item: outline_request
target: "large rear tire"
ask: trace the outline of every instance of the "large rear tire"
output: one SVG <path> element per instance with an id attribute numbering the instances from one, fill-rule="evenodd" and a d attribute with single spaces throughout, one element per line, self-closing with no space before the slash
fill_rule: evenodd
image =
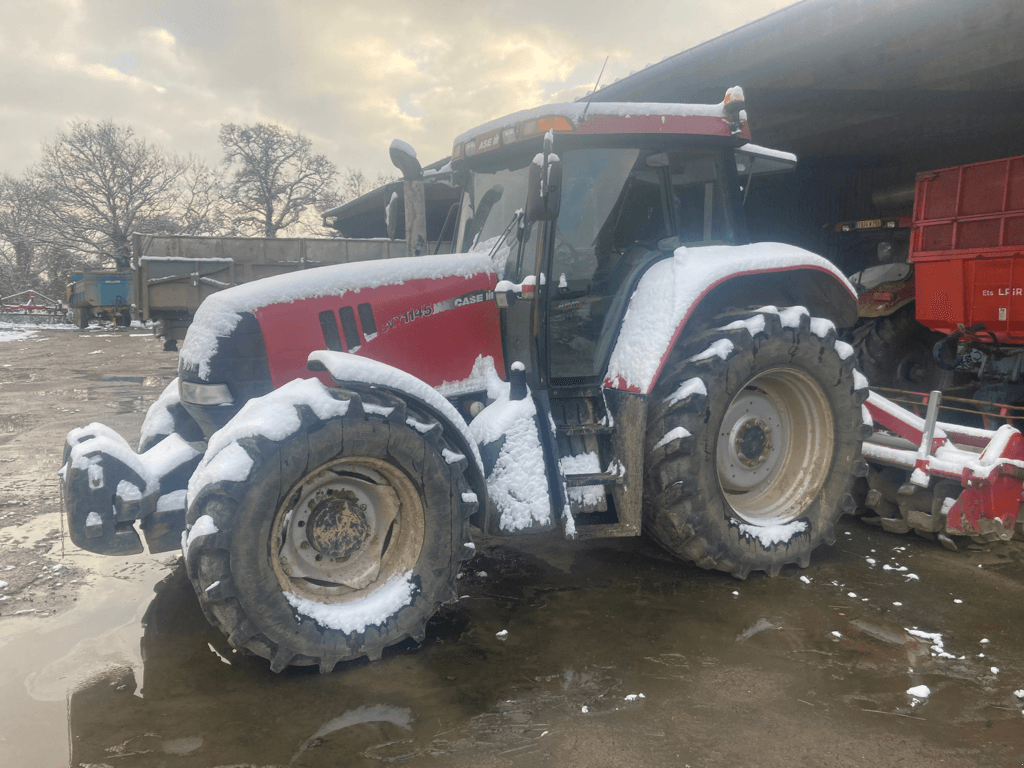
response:
<path id="1" fill-rule="evenodd" d="M 345 415 L 320 420 L 307 405 L 295 405 L 302 426 L 281 440 L 245 436 L 222 449 L 237 455 L 223 464 L 229 474 L 242 462 L 252 461 L 244 481 L 221 480 L 205 484 L 190 504 L 188 518 L 193 530 L 184 546 L 189 575 L 207 618 L 227 635 L 230 643 L 270 660 L 274 672 L 291 665 L 318 665 L 322 672 L 330 672 L 338 662 L 366 656 L 378 659 L 384 648 L 408 638 L 423 641 L 426 622 L 441 604 L 455 598 L 454 584 L 460 564 L 468 555 L 468 518 L 478 507 L 465 476 L 467 461 L 446 438 L 439 419 L 421 405 L 378 389 L 358 392 L 336 388 L 327 390 L 335 400 L 349 401 Z"/>
<path id="2" fill-rule="evenodd" d="M 861 406 L 868 393 L 862 376 L 855 381 L 851 347 L 837 341 L 833 324 L 825 319 L 811 319 L 802 307 L 779 312 L 767 308 L 761 311 L 720 316 L 712 322 L 713 328 L 684 343 L 656 386 L 651 401 L 646 442 L 644 530 L 675 555 L 705 568 L 723 570 L 743 579 L 754 569 L 776 575 L 784 564 L 808 565 L 811 551 L 822 542 L 834 543 L 836 519 L 855 507 L 849 491 L 855 474 L 864 474 L 867 468 L 860 455 L 861 443 L 871 429 L 864 426 Z"/>
<path id="3" fill-rule="evenodd" d="M 867 321 L 853 332 L 853 340 L 858 366 L 872 385 L 914 391 L 929 391 L 946 387 L 951 383 L 951 372 L 940 368 L 933 354 L 934 345 L 943 339 L 943 335 L 932 331 L 916 320 L 914 306 L 912 302 L 891 315 Z"/>

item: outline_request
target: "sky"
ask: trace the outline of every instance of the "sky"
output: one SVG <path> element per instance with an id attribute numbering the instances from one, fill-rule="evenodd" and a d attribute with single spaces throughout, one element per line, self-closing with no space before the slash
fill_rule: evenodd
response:
<path id="1" fill-rule="evenodd" d="M 111 120 L 130 125 L 138 135 L 170 152 L 195 155 L 212 164 L 220 160 L 217 132 L 222 123 L 271 122 L 305 135 L 341 169 L 354 168 L 373 178 L 379 173 L 395 173 L 386 150 L 394 137 L 412 144 L 424 165 L 447 156 L 455 135 L 501 115 L 547 103 L 573 100 L 590 90 L 607 56 L 603 85 L 786 6 L 788 0 L 615 0 L 362 0 L 2 0 L 0 14 L 0 173 L 21 174 L 40 157 L 40 149 L 73 121 Z"/>

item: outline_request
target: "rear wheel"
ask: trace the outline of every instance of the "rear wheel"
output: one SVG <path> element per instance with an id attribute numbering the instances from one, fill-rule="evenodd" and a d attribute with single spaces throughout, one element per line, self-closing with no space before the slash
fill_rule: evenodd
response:
<path id="1" fill-rule="evenodd" d="M 951 383 L 951 372 L 940 368 L 933 354 L 934 345 L 943 339 L 943 335 L 932 331 L 916 320 L 914 306 L 913 302 L 888 316 L 867 321 L 855 330 L 853 342 L 857 355 L 858 366 L 873 385 L 916 391 L 929 391 L 946 387 Z"/>
<path id="2" fill-rule="evenodd" d="M 331 389 L 332 397 L 349 402 L 345 415 L 319 420 L 306 405 L 295 405 L 302 426 L 285 438 L 243 437 L 221 450 L 237 454 L 223 462 L 226 472 L 252 461 L 244 482 L 213 481 L 198 491 L 188 510 L 196 541 L 184 543 L 188 571 L 206 616 L 226 633 L 231 643 L 270 660 L 275 672 L 289 665 L 317 665 L 326 673 L 340 661 L 366 656 L 378 659 L 384 648 L 408 638 L 422 641 L 426 622 L 443 602 L 453 599 L 455 578 L 461 562 L 468 556 L 468 518 L 477 508 L 464 473 L 468 461 L 445 438 L 440 421 L 424 408 L 392 394 Z"/>
<path id="3" fill-rule="evenodd" d="M 854 506 L 849 490 L 855 473 L 867 472 L 859 448 L 870 428 L 864 426 L 861 407 L 868 390 L 855 382 L 851 348 L 836 340 L 834 326 L 825 320 L 811 318 L 800 307 L 779 313 L 768 311 L 718 317 L 714 328 L 687 343 L 652 395 L 647 439 L 644 527 L 654 539 L 681 558 L 743 578 L 753 569 L 775 575 L 784 564 L 808 565 L 810 553 L 821 542 L 833 543 L 835 520 Z"/>

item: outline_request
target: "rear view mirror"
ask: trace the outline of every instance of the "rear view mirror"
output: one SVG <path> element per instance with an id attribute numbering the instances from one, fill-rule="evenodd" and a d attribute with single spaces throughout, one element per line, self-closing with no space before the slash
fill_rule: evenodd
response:
<path id="1" fill-rule="evenodd" d="M 552 153 L 546 152 L 537 155 L 530 167 L 529 172 L 527 207 L 527 218 L 531 221 L 552 221 L 557 218 L 560 208 L 560 202 L 562 175 L 562 168 L 559 158 Z"/>

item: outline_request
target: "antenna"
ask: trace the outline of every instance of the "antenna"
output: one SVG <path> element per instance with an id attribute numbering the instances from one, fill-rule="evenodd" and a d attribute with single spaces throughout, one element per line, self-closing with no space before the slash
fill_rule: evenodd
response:
<path id="1" fill-rule="evenodd" d="M 587 99 L 587 104 L 581 117 L 581 121 L 585 119 L 588 110 L 593 97 L 596 93 L 602 76 L 610 56 L 606 56 L 606 59 L 601 69 L 593 90 Z"/>

